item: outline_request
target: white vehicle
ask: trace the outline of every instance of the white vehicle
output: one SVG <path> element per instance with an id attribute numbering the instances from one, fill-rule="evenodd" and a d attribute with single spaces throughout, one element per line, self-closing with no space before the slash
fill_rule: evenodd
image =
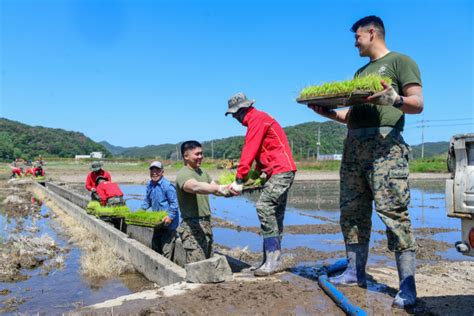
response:
<path id="1" fill-rule="evenodd" d="M 446 181 L 446 205 L 447 215 L 450 217 L 460 218 L 462 227 L 462 241 L 456 242 L 455 246 L 457 250 L 465 255 L 474 256 L 474 134 L 462 134 L 456 135 L 451 138 L 448 154 L 448 168 L 451 173 L 451 179 Z"/>

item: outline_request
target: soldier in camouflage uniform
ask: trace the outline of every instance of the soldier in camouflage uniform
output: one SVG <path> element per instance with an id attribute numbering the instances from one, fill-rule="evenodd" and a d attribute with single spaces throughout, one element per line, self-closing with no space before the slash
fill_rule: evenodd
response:
<path id="1" fill-rule="evenodd" d="M 232 196 L 230 190 L 224 185 L 218 185 L 214 183 L 208 173 L 200 168 L 203 157 L 202 145 L 196 141 L 186 141 L 181 146 L 181 152 L 184 162 L 184 166 L 178 173 L 176 179 L 178 201 L 183 221 L 177 231 L 181 239 L 186 255 L 186 263 L 194 262 L 210 258 L 212 254 L 213 237 L 211 223 L 211 215 L 208 194 L 212 194 L 220 196 Z"/>
<path id="2" fill-rule="evenodd" d="M 257 212 L 261 225 L 261 232 L 264 239 L 263 244 L 264 259 L 262 263 L 254 272 L 254 276 L 266 276 L 280 271 L 283 267 L 281 257 L 281 242 L 283 234 L 283 223 L 287 200 L 288 192 L 294 180 L 296 168 L 285 132 L 275 119 L 266 113 L 253 108 L 254 101 L 250 101 L 243 93 L 237 93 L 229 99 L 227 115 L 230 114 L 243 125 L 247 127 L 247 131 L 245 141 L 236 175 L 236 181 L 230 185 L 231 191 L 239 195 L 242 191 L 244 181 L 247 176 L 254 161 L 256 165 L 255 169 L 265 175 L 268 180 L 259 199 L 256 204 Z"/>
<path id="3" fill-rule="evenodd" d="M 365 269 L 367 261 L 371 229 L 372 202 L 374 201 L 377 214 L 386 225 L 388 248 L 395 253 L 400 282 L 400 289 L 393 302 L 393 306 L 403 308 L 414 305 L 416 300 L 415 271 L 415 255 L 416 245 L 407 207 L 410 200 L 408 181 L 408 148 L 401 135 L 404 125 L 404 114 L 417 114 L 422 112 L 424 106 L 420 72 L 415 62 L 407 56 L 388 50 L 385 43 L 385 30 L 382 20 L 375 16 L 368 16 L 357 21 L 351 29 L 355 34 L 355 44 L 361 57 L 369 57 L 370 62 L 356 72 L 356 76 L 364 76 L 375 73 L 392 78 L 391 87 L 382 81 L 383 91 L 367 98 L 367 103 L 336 111 L 327 109 L 311 103 L 309 107 L 319 114 L 347 125 L 348 130 L 340 172 L 341 188 L 340 204 L 341 212 L 340 222 L 346 246 L 348 266 L 344 273 L 329 280 L 336 285 L 358 285 L 365 288 L 367 284 Z"/>

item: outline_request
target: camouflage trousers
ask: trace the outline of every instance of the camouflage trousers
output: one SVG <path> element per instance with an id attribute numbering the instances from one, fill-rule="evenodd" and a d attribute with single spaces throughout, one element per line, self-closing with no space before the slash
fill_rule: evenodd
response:
<path id="1" fill-rule="evenodd" d="M 271 237 L 280 237 L 283 233 L 283 223 L 287 202 L 288 192 L 293 182 L 295 176 L 295 172 L 288 172 L 272 175 L 269 180 L 265 184 L 263 190 L 256 204 L 257 213 L 261 226 L 261 233 L 264 238 Z"/>
<path id="2" fill-rule="evenodd" d="M 153 232 L 152 243 L 152 249 L 161 254 L 165 257 L 171 261 L 173 261 L 174 257 L 175 241 L 176 243 L 177 233 L 175 229 L 169 229 L 162 227 L 158 228 L 155 228 Z"/>
<path id="3" fill-rule="evenodd" d="M 213 240 L 211 221 L 210 216 L 201 218 L 185 219 L 180 225 L 177 230 L 182 242 L 186 255 L 186 263 L 194 262 L 210 258 L 212 256 Z"/>
<path id="4" fill-rule="evenodd" d="M 388 242 L 388 248 L 392 251 L 411 251 L 416 250 L 416 244 L 407 207 L 410 201 L 410 195 L 408 179 L 409 174 L 408 159 L 409 148 L 399 133 L 383 136 L 379 134 L 371 136 L 362 137 L 348 136 L 345 141 L 343 158 L 340 171 L 340 206 L 341 210 L 340 223 L 344 238 L 346 244 L 369 243 L 372 223 L 371 219 L 372 213 L 372 204 L 374 201 L 377 214 L 386 226 L 386 231 Z"/>

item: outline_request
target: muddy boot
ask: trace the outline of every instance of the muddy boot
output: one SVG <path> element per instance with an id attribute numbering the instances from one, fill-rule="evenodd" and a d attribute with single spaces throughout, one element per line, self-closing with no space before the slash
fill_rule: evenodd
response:
<path id="1" fill-rule="evenodd" d="M 367 288 L 367 282 L 365 269 L 367 264 L 369 244 L 347 244 L 346 247 L 348 263 L 346 270 L 341 274 L 337 276 L 329 278 L 329 281 L 333 284 L 337 286 L 358 286 L 363 288 Z"/>
<path id="2" fill-rule="evenodd" d="M 281 246 L 279 237 L 267 237 L 269 238 L 264 238 L 264 242 L 265 256 L 266 259 L 263 265 L 254 271 L 254 275 L 258 277 L 271 275 L 272 274 L 282 271 L 283 267 L 281 256 Z"/>
<path id="3" fill-rule="evenodd" d="M 263 257 L 262 261 L 257 267 L 253 266 L 249 268 L 249 271 L 254 271 L 260 268 L 265 264 L 266 260 L 265 243 L 263 243 Z"/>
<path id="4" fill-rule="evenodd" d="M 405 252 L 397 252 L 395 253 L 398 272 L 400 284 L 400 289 L 395 298 L 392 304 L 393 307 L 404 309 L 405 308 L 411 307 L 415 306 L 417 293 L 416 294 L 415 273 L 416 266 L 415 259 L 415 251 L 407 251 Z"/>

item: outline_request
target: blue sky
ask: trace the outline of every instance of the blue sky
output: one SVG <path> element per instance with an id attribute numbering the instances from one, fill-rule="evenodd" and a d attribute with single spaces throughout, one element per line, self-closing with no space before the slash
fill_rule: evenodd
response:
<path id="1" fill-rule="evenodd" d="M 350 28 L 355 21 L 366 15 L 378 15 L 385 21 L 388 49 L 410 55 L 421 68 L 426 109 L 422 115 L 407 115 L 405 138 L 411 144 L 419 144 L 421 140 L 420 120 L 426 120 L 425 141 L 448 140 L 453 133 L 474 132 L 473 72 L 473 5 L 471 0 L 431 1 L 336 1 L 191 1 L 31 0 L 0 0 L 0 116 L 28 124 L 79 131 L 97 141 L 106 140 L 115 145 L 132 146 L 180 142 L 189 139 L 206 140 L 244 134 L 246 130 L 231 118 L 224 116 L 228 98 L 240 90 L 256 101 L 256 107 L 270 113 L 284 127 L 310 121 L 326 120 L 293 101 L 302 87 L 328 81 L 349 79 L 368 60 L 358 56 Z"/>

